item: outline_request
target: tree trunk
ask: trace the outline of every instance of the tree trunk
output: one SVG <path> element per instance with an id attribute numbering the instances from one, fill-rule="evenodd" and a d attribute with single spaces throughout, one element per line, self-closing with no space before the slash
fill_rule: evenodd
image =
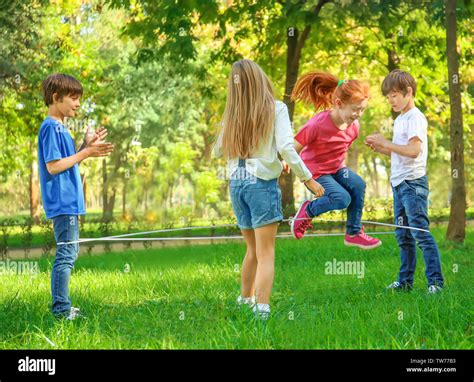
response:
<path id="1" fill-rule="evenodd" d="M 106 211 L 106 217 L 110 222 L 113 218 L 113 212 L 115 203 L 116 195 L 116 189 L 113 189 L 113 191 L 108 201 L 108 203 Z"/>
<path id="2" fill-rule="evenodd" d="M 84 175 L 82 175 L 82 183 L 84 198 L 84 205 L 87 210 L 87 177 L 84 173 Z M 86 214 L 85 214 L 80 217 L 80 219 L 82 224 L 84 224 L 86 221 Z"/>
<path id="3" fill-rule="evenodd" d="M 293 117 L 295 104 L 291 100 L 291 94 L 297 79 L 302 51 L 312 27 L 308 24 L 304 29 L 300 36 L 298 28 L 294 27 L 289 27 L 287 31 L 287 47 L 286 70 L 285 89 L 283 102 L 287 105 L 290 119 L 293 122 Z M 295 211 L 293 188 L 293 174 L 283 173 L 280 177 L 279 182 L 282 192 L 282 205 L 284 216 L 294 215 Z M 319 0 L 313 11 L 313 15 L 318 16 L 322 8 L 330 0 Z"/>
<path id="4" fill-rule="evenodd" d="M 372 186 L 373 191 L 375 188 L 374 178 L 371 167 L 369 163 L 369 161 L 366 155 L 363 155 L 363 157 L 364 165 L 365 165 L 368 177 Z"/>
<path id="5" fill-rule="evenodd" d="M 148 211 L 148 188 L 145 188 L 144 191 L 144 209 L 145 215 Z"/>
<path id="6" fill-rule="evenodd" d="M 111 221 L 113 218 L 113 213 L 116 197 L 117 192 L 117 188 L 114 184 L 116 179 L 117 179 L 119 170 L 122 163 L 122 158 L 120 154 L 116 154 L 111 157 L 112 170 L 111 175 L 107 174 L 107 162 L 104 157 L 102 164 L 103 178 L 103 191 L 102 195 L 103 201 L 103 221 Z M 108 198 L 110 185 L 112 187 L 111 194 Z M 130 147 L 128 144 L 126 151 Z"/>
<path id="7" fill-rule="evenodd" d="M 106 220 L 106 214 L 108 202 L 107 193 L 107 176 L 106 161 L 104 158 L 102 161 L 102 176 L 103 180 L 102 199 L 103 214 L 102 218 L 105 222 Z"/>
<path id="8" fill-rule="evenodd" d="M 38 167 L 37 156 L 37 151 L 32 147 L 34 143 L 30 143 L 30 150 L 32 153 L 32 158 L 30 171 L 29 184 L 29 189 L 30 211 L 30 216 L 34 224 L 39 224 L 40 220 L 40 211 L 39 194 L 40 196 L 39 187 Z"/>
<path id="9" fill-rule="evenodd" d="M 112 221 L 113 215 L 113 211 L 115 200 L 116 191 L 114 188 L 112 195 L 108 198 L 108 186 L 109 180 L 108 182 L 107 166 L 106 159 L 103 159 L 102 165 L 103 185 L 103 192 L 102 196 L 103 200 L 103 216 L 102 218 L 104 222 Z"/>
<path id="10" fill-rule="evenodd" d="M 284 98 L 283 101 L 287 105 L 290 121 L 293 121 L 293 117 L 295 104 L 291 99 L 291 93 L 296 82 L 299 68 L 299 59 L 296 61 L 296 50 L 298 43 L 299 33 L 297 28 L 289 28 L 287 32 L 287 57 L 286 74 Z M 283 172 L 279 179 L 279 183 L 282 191 L 282 204 L 284 217 L 295 214 L 294 200 L 293 177 L 293 172 L 288 173 Z"/>
<path id="11" fill-rule="evenodd" d="M 394 70 L 399 68 L 400 60 L 394 48 L 393 47 L 387 50 L 388 58 L 388 69 L 390 72 Z"/>
<path id="12" fill-rule="evenodd" d="M 358 164 L 359 150 L 357 147 L 353 146 L 349 149 L 347 156 L 347 167 L 348 167 L 353 171 L 357 173 L 358 171 Z"/>
<path id="13" fill-rule="evenodd" d="M 124 218 L 126 215 L 126 200 L 128 185 L 128 181 L 126 180 L 125 179 L 123 184 L 122 205 L 122 217 Z"/>
<path id="14" fill-rule="evenodd" d="M 379 180 L 377 168 L 376 158 L 374 157 L 372 157 L 373 170 L 374 182 L 374 194 L 375 198 L 379 198 L 380 196 Z"/>
<path id="15" fill-rule="evenodd" d="M 446 30 L 447 52 L 448 75 L 450 106 L 450 137 L 451 169 L 452 187 L 450 205 L 450 215 L 446 238 L 453 241 L 459 242 L 463 242 L 465 237 L 466 215 L 466 194 L 465 183 L 464 160 L 463 128 L 459 72 L 459 56 L 457 51 L 456 18 L 456 0 L 446 0 Z"/>
<path id="16" fill-rule="evenodd" d="M 394 44 L 393 42 L 391 47 L 387 49 L 387 53 L 388 61 L 387 67 L 389 71 L 390 72 L 396 69 L 399 69 L 400 59 L 397 54 L 395 48 L 395 42 Z M 395 112 L 392 108 L 391 113 L 392 117 L 395 121 L 395 119 L 399 114 L 399 112 Z M 391 32 L 388 36 L 388 38 L 393 38 L 394 36 Z"/>

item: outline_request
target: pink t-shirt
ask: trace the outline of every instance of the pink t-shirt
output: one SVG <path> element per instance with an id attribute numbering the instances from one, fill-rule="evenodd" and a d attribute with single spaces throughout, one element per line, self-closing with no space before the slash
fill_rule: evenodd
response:
<path id="1" fill-rule="evenodd" d="M 314 176 L 314 179 L 326 174 L 334 174 L 339 170 L 345 166 L 345 160 L 346 154 L 353 141 L 359 136 L 359 122 L 356 120 L 344 130 L 341 130 L 335 125 L 330 116 L 330 110 L 318 113 L 310 119 L 296 135 L 295 138 L 301 145 L 305 146 L 300 155 L 305 164 Z"/>

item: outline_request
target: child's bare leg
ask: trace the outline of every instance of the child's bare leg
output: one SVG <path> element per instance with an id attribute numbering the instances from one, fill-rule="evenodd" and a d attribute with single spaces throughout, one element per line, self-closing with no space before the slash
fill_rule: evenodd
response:
<path id="1" fill-rule="evenodd" d="M 255 232 L 257 255 L 257 268 L 255 284 L 257 296 L 257 302 L 261 304 L 269 304 L 274 275 L 274 265 L 275 243 L 275 239 L 279 223 L 274 223 L 256 229 Z"/>
<path id="2" fill-rule="evenodd" d="M 243 236 L 246 242 L 247 248 L 246 254 L 242 266 L 242 271 L 241 278 L 242 282 L 241 287 L 241 297 L 248 298 L 254 296 L 255 292 L 255 279 L 257 268 L 256 246 L 255 235 L 254 230 L 241 230 Z"/>

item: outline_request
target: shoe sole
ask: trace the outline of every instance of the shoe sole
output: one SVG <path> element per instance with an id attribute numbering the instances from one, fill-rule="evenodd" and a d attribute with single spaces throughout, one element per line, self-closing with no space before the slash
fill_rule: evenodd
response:
<path id="1" fill-rule="evenodd" d="M 373 249 L 382 245 L 382 242 L 380 241 L 376 244 L 369 246 L 365 246 L 358 244 L 348 242 L 345 240 L 344 239 L 344 244 L 347 246 L 353 247 L 357 247 L 364 250 L 368 250 Z"/>
<path id="2" fill-rule="evenodd" d="M 397 287 L 387 287 L 384 289 L 388 291 L 401 292 L 409 292 L 413 290 L 413 286 L 401 286 Z"/>
<path id="3" fill-rule="evenodd" d="M 291 222 L 291 230 L 293 237 L 297 240 L 298 240 L 302 239 L 304 235 L 301 237 L 300 238 L 296 237 L 296 235 L 294 229 L 294 225 L 295 221 L 294 218 Z M 309 204 L 307 203 L 302 203 L 302 205 L 301 205 L 296 213 L 295 218 L 299 215 L 303 207 L 306 208 L 306 206 Z"/>
<path id="4" fill-rule="evenodd" d="M 249 309 L 254 309 L 252 308 L 256 305 L 254 304 L 238 304 L 236 305 L 238 309 L 244 309 L 246 307 Z"/>

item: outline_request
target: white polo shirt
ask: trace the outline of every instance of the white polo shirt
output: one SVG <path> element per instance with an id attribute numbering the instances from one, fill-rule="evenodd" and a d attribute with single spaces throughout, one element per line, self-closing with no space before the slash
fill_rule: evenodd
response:
<path id="1" fill-rule="evenodd" d="M 422 141 L 421 150 L 416 158 L 410 158 L 391 152 L 391 175 L 390 179 L 392 186 L 396 187 L 405 180 L 413 180 L 421 177 L 426 174 L 426 167 L 428 150 L 427 139 L 427 121 L 424 115 L 416 106 L 397 117 L 394 122 L 393 143 L 399 145 L 407 145 L 412 137 L 417 137 Z"/>

